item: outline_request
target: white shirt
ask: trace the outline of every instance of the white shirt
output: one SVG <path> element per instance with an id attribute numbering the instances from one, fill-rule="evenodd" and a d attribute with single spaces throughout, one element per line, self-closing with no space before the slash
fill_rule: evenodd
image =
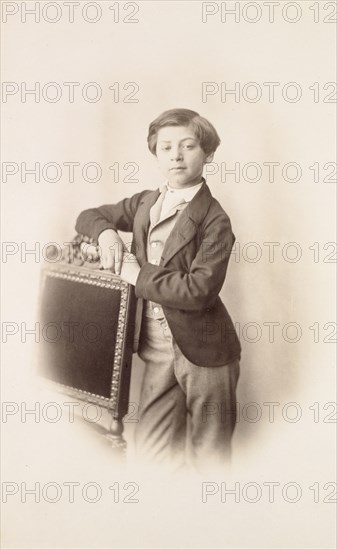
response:
<path id="1" fill-rule="evenodd" d="M 198 184 L 190 187 L 184 188 L 172 188 L 168 182 L 161 188 L 161 192 L 164 192 L 166 186 L 166 192 L 162 204 L 160 216 L 160 221 L 164 218 L 170 210 L 174 208 L 180 204 L 190 202 L 202 186 L 203 182 L 202 181 Z"/>

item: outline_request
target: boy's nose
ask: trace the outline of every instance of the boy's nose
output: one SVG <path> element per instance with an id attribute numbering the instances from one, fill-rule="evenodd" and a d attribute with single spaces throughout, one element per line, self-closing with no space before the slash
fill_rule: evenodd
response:
<path id="1" fill-rule="evenodd" d="M 182 158 L 182 151 L 179 149 L 173 150 L 172 148 L 172 160 L 181 160 Z"/>

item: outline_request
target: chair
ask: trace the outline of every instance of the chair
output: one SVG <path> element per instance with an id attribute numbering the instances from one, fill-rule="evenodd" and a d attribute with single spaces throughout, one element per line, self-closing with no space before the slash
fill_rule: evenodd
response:
<path id="1" fill-rule="evenodd" d="M 84 257 L 81 250 L 84 243 L 94 246 L 91 240 L 82 235 L 77 235 L 68 248 L 62 250 L 61 260 L 50 250 L 48 254 L 49 261 L 42 268 L 39 308 L 39 316 L 43 338 L 39 345 L 38 354 L 38 374 L 49 380 L 55 388 L 68 395 L 107 408 L 112 417 L 110 429 L 106 434 L 115 450 L 125 452 L 126 443 L 123 437 L 123 417 L 128 411 L 136 300 L 133 287 L 112 273 L 98 269 L 98 263 Z"/>

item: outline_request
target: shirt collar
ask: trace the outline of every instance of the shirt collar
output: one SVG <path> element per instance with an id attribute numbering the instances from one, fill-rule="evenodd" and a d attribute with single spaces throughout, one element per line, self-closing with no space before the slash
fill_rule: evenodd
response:
<path id="1" fill-rule="evenodd" d="M 178 199 L 182 199 L 186 202 L 190 202 L 203 185 L 204 179 L 202 179 L 200 183 L 196 185 L 190 187 L 184 188 L 172 188 L 167 180 L 159 189 L 161 193 L 168 192 L 168 195 L 174 197 Z"/>

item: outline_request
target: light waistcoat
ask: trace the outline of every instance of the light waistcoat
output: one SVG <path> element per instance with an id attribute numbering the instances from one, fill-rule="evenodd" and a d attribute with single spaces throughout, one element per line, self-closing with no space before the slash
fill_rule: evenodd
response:
<path id="1" fill-rule="evenodd" d="M 150 211 L 150 227 L 148 232 L 147 245 L 147 258 L 149 262 L 155 265 L 159 265 L 165 243 L 173 228 L 182 212 L 188 204 L 184 199 L 165 214 L 164 218 L 160 220 L 161 207 L 165 196 L 166 191 L 161 193 L 156 202 L 152 207 Z M 154 302 L 146 301 L 145 316 L 160 319 L 165 318 L 161 305 Z"/>

